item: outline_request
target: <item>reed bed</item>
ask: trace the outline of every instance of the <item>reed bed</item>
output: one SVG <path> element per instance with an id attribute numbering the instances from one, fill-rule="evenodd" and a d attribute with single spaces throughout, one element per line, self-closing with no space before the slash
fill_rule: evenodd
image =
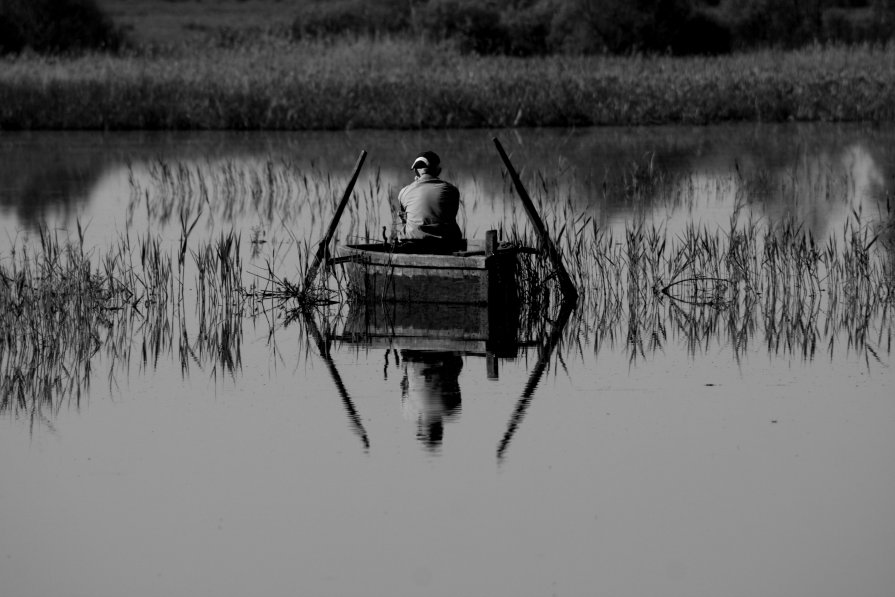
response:
<path id="1" fill-rule="evenodd" d="M 624 347 L 632 361 L 662 349 L 673 337 L 685 342 L 691 355 L 707 351 L 712 346 L 729 345 L 738 359 L 757 338 L 762 338 L 769 353 L 813 359 L 825 351 L 831 360 L 838 346 L 871 362 L 892 351 L 892 310 L 895 306 L 895 220 L 890 212 L 883 221 L 865 219 L 855 210 L 837 235 L 821 241 L 792 218 L 776 223 L 759 223 L 735 210 L 728 229 L 712 229 L 692 223 L 675 236 L 661 227 L 641 221 L 627 225 L 622 236 L 616 236 L 582 215 L 570 222 L 563 215 L 559 247 L 581 295 L 576 321 L 567 333 L 578 344 L 592 345 L 594 351 Z M 552 310 L 563 300 L 550 264 L 539 258 L 528 258 L 520 269 L 519 284 L 531 307 L 523 313 L 531 318 Z M 536 242 L 525 229 L 510 231 L 513 242 L 528 244 Z M 557 230 L 557 218 L 548 225 Z"/>
<path id="2" fill-rule="evenodd" d="M 77 406 L 91 388 L 94 363 L 100 355 L 108 365 L 107 382 L 114 389 L 119 375 L 135 364 L 142 370 L 155 369 L 176 347 L 184 374 L 193 362 L 211 373 L 235 375 L 241 363 L 242 323 L 245 316 L 260 309 L 251 292 L 253 287 L 244 285 L 239 237 L 232 232 L 188 248 L 186 236 L 175 245 L 166 245 L 156 235 L 136 238 L 126 233 L 102 255 L 86 250 L 80 225 L 75 239 L 41 227 L 38 244 L 16 243 L 0 266 L 0 412 L 27 413 L 34 421 L 52 414 L 71 400 Z M 196 287 L 185 295 L 184 283 L 191 269 L 183 255 L 189 250 L 195 263 Z"/>
<path id="3" fill-rule="evenodd" d="M 38 244 L 17 240 L 0 262 L 0 412 L 27 413 L 35 420 L 50 415 L 70 401 L 77 405 L 90 388 L 95 361 L 101 360 L 108 368 L 106 376 L 110 391 L 115 391 L 121 374 L 156 370 L 162 359 L 176 358 L 184 376 L 196 367 L 212 376 L 237 376 L 242 364 L 243 325 L 247 319 L 262 318 L 272 328 L 297 304 L 304 308 L 330 300 L 333 292 L 320 281 L 309 289 L 291 286 L 287 278 L 307 268 L 314 242 L 328 221 L 324 216 L 344 187 L 344 181 L 316 170 L 302 171 L 290 162 L 267 160 L 247 169 L 230 162 L 196 164 L 156 160 L 139 172 L 132 164 L 129 177 L 131 190 L 125 229 L 108 247 L 87 250 L 80 222 L 75 237 L 41 227 Z M 215 232 L 219 224 L 255 216 L 265 224 L 254 229 L 246 249 L 240 233 L 233 229 Z M 357 193 L 369 201 L 379 185 L 375 176 L 368 187 L 358 187 Z M 345 215 L 349 231 L 360 225 L 356 208 Z M 247 268 L 246 258 L 256 264 Z"/>
<path id="4" fill-rule="evenodd" d="M 735 121 L 889 121 L 895 116 L 895 50 L 891 46 L 815 47 L 794 51 L 761 51 L 717 57 L 677 58 L 665 56 L 554 56 L 529 58 L 465 55 L 452 46 L 389 38 L 344 40 L 337 42 L 291 42 L 273 37 L 263 42 L 227 47 L 189 47 L 182 50 L 118 56 L 96 54 L 75 58 L 47 58 L 30 55 L 0 59 L 0 129 L 279 129 L 292 130 L 370 128 L 402 129 L 480 127 L 625 125 Z"/>
<path id="5" fill-rule="evenodd" d="M 126 230 L 106 248 L 88 248 L 79 222 L 71 236 L 42 227 L 35 243 L 17 242 L 0 260 L 0 411 L 41 418 L 83 398 L 101 376 L 114 393 L 121 375 L 157 369 L 165 359 L 178 362 L 183 376 L 197 369 L 215 378 L 241 374 L 245 322 L 262 323 L 274 339 L 276 329 L 350 297 L 339 269 L 325 271 L 309 290 L 301 282 L 345 185 L 343 179 L 285 161 L 268 159 L 240 166 L 229 161 L 192 163 L 156 161 L 140 172 L 132 165 L 130 216 Z M 755 218 L 747 207 L 750 195 L 769 183 L 762 174 L 735 174 L 739 199 L 725 226 L 691 223 L 675 231 L 652 219 L 656 202 L 675 211 L 693 209 L 693 185 L 665 174 L 648 159 L 604 184 L 599 191 L 633 205 L 635 216 L 621 228 L 609 226 L 595 212 L 582 209 L 558 175 L 534 170 L 525 181 L 580 293 L 578 308 L 563 333 L 566 348 L 578 351 L 624 350 L 632 362 L 648 358 L 671 344 L 682 344 L 692 356 L 728 345 L 736 359 L 763 346 L 770 354 L 833 359 L 849 355 L 883 363 L 891 352 L 892 310 L 895 306 L 895 218 L 889 208 L 869 215 L 855 209 L 828 238 L 817 238 L 795 218 L 771 221 Z M 563 301 L 551 264 L 538 255 L 522 254 L 517 276 L 522 306 L 518 339 L 524 343 L 548 335 Z M 391 189 L 378 171 L 356 188 L 340 230 L 340 239 L 379 239 L 394 217 L 387 205 Z M 506 206 L 493 224 L 503 241 L 531 247 L 538 245 L 520 210 Z M 518 206 L 510 180 L 505 180 L 497 198 L 507 206 Z M 849 181 L 817 188 L 835 201 Z M 495 198 L 467 197 L 471 211 Z M 235 222 L 252 229 L 246 238 Z"/>

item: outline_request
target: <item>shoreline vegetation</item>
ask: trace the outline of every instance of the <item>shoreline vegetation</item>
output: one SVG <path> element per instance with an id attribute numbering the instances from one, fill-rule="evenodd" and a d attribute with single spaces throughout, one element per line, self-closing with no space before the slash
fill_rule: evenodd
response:
<path id="1" fill-rule="evenodd" d="M 76 56 L 43 56 L 31 53 L 0 57 L 0 130 L 75 129 L 108 130 L 143 129 L 251 129 L 296 130 L 557 127 L 617 125 L 704 124 L 737 121 L 775 122 L 798 121 L 895 121 L 895 44 L 846 46 L 817 45 L 795 50 L 760 50 L 710 57 L 563 55 L 525 57 L 467 54 L 448 42 L 436 44 L 398 38 L 362 36 L 354 39 L 296 41 L 271 36 L 224 46 L 190 47 L 114 54 L 92 53 Z"/>
<path id="2" fill-rule="evenodd" d="M 0 130 L 80 129 L 303 130 L 558 127 L 808 121 L 895 121 L 895 4 L 888 0 L 836 0 L 781 3 L 770 0 L 499 0 L 299 0 L 288 4 L 275 0 L 4 0 L 0 5 Z"/>

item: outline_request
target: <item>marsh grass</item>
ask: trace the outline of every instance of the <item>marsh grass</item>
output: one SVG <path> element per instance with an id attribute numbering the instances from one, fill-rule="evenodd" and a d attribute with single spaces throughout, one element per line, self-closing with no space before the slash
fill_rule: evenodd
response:
<path id="1" fill-rule="evenodd" d="M 892 46 L 814 47 L 789 52 L 766 50 L 720 57 L 678 58 L 663 56 L 558 56 L 523 58 L 464 55 L 455 47 L 394 38 L 361 38 L 330 42 L 297 42 L 271 37 L 265 43 L 203 48 L 190 47 L 170 52 L 113 56 L 97 54 L 75 58 L 47 58 L 29 55 L 0 60 L 0 129 L 271 129 L 292 130 L 380 128 L 398 129 L 539 126 L 637 125 L 737 121 L 887 121 L 895 117 L 895 51 Z"/>

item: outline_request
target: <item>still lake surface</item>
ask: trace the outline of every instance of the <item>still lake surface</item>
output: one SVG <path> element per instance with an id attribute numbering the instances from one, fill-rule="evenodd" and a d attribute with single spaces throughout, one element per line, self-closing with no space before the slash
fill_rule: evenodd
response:
<path id="1" fill-rule="evenodd" d="M 815 320 L 816 330 L 781 335 L 758 324 L 749 330 L 750 342 L 734 345 L 721 325 L 704 331 L 697 341 L 670 318 L 661 341 L 634 347 L 626 320 L 600 328 L 593 310 L 579 309 L 569 325 L 520 330 L 523 342 L 507 355 L 439 339 L 354 341 L 332 337 L 353 315 L 334 305 L 309 324 L 256 304 L 222 335 L 199 330 L 192 306 L 158 325 L 134 326 L 89 357 L 89 383 L 48 403 L 10 404 L 0 415 L 0 591 L 9 596 L 218 595 L 472 595 L 889 596 L 895 583 L 895 394 L 892 383 L 891 314 L 874 312 L 857 344 L 848 329 Z M 415 152 L 434 148 L 465 199 L 460 221 L 470 238 L 525 221 L 490 139 L 496 132 L 552 223 L 559 212 L 577 214 L 620 239 L 635 220 L 662 227 L 671 239 L 691 225 L 724 230 L 737 206 L 765 225 L 793 218 L 823 244 L 852 218 L 885 219 L 895 184 L 895 127 L 866 124 L 504 131 L 277 133 L 0 133 L 0 260 L 36 241 L 42 222 L 60 236 L 76 237 L 80 222 L 88 249 L 99 256 L 127 233 L 135 238 L 157 236 L 166 251 L 176 252 L 183 213 L 197 220 L 190 247 L 232 230 L 239 235 L 247 286 L 273 264 L 281 275 L 297 279 L 301 244 L 318 242 L 362 148 L 370 153 L 338 239 L 378 235 L 389 219 L 388 190 L 407 184 Z"/>

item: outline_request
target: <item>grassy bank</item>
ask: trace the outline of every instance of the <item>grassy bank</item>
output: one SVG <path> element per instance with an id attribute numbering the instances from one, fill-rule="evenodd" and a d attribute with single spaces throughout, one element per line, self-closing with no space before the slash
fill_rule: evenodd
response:
<path id="1" fill-rule="evenodd" d="M 450 47 L 390 39 L 293 43 L 277 37 L 265 41 L 116 56 L 98 54 L 74 58 L 50 58 L 28 55 L 0 60 L 0 129 L 308 129 L 632 125 L 737 121 L 887 121 L 895 119 L 895 48 L 813 48 L 790 52 L 768 51 L 707 58 L 568 56 L 528 58 L 466 56 Z"/>

